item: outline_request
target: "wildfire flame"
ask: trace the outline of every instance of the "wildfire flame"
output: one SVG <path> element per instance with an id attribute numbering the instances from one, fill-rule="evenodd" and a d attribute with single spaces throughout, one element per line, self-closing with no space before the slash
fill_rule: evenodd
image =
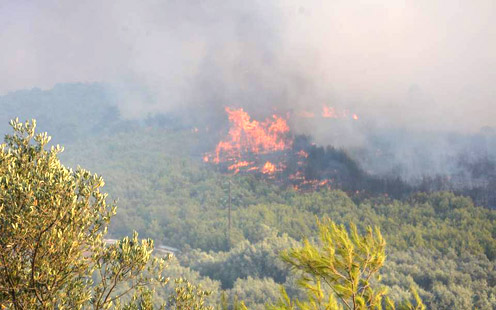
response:
<path id="1" fill-rule="evenodd" d="M 272 173 L 276 172 L 276 166 L 270 162 L 268 160 L 264 165 L 262 169 L 262 173 L 267 174 L 274 174 Z"/>
<path id="2" fill-rule="evenodd" d="M 342 110 L 336 108 L 325 105 L 322 107 L 322 111 L 321 116 L 324 118 L 332 118 L 336 119 L 340 118 L 341 119 L 345 118 L 349 118 L 350 111 L 346 109 Z M 358 120 L 358 115 L 356 114 L 352 114 L 351 118 L 354 120 Z"/>
<path id="3" fill-rule="evenodd" d="M 338 118 L 338 116 L 335 110 L 335 108 L 326 106 L 323 106 L 322 115 L 322 117 L 327 118 Z"/>
<path id="4" fill-rule="evenodd" d="M 303 150 L 300 150 L 297 154 L 299 157 L 304 158 L 308 158 L 308 153 Z"/>
<path id="5" fill-rule="evenodd" d="M 230 125 L 227 136 L 216 145 L 215 151 L 204 155 L 203 161 L 209 163 L 220 164 L 222 168 L 234 174 L 253 172 L 277 181 L 291 184 L 295 190 L 305 190 L 325 187 L 330 188 L 333 181 L 328 179 L 307 179 L 305 171 L 310 155 L 307 149 L 302 148 L 297 151 L 293 149 L 293 137 L 289 135 L 289 127 L 285 118 L 277 115 L 273 115 L 263 121 L 254 120 L 242 108 L 236 109 L 225 107 Z M 324 107 L 322 117 L 329 118 L 340 118 L 344 116 L 357 120 L 359 116 L 350 113 L 346 110 L 339 110 L 329 107 Z M 314 117 L 313 113 L 307 113 L 299 117 Z M 296 165 L 288 165 L 288 160 L 295 160 Z M 279 177 L 285 178 L 285 180 L 280 179 Z"/>
<path id="6" fill-rule="evenodd" d="M 228 169 L 229 170 L 233 170 L 235 175 L 236 174 L 240 171 L 240 168 L 249 166 L 250 165 L 254 163 L 252 162 L 242 161 L 237 163 L 236 163 L 229 166 Z"/>
<path id="7" fill-rule="evenodd" d="M 242 167 L 248 171 L 259 170 L 263 173 L 271 174 L 277 171 L 276 166 L 269 162 L 262 167 L 252 166 L 255 162 L 245 160 L 247 155 L 255 155 L 266 154 L 289 149 L 292 144 L 292 140 L 288 138 L 289 127 L 285 118 L 275 115 L 261 122 L 251 119 L 250 115 L 242 109 L 232 109 L 226 106 L 225 110 L 231 125 L 226 138 L 217 144 L 214 154 L 208 154 L 204 156 L 204 162 L 225 163 L 229 163 L 228 170 L 238 173 Z"/>

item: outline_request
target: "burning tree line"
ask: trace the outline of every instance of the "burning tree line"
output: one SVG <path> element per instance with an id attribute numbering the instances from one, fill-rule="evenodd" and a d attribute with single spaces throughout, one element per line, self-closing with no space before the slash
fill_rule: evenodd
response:
<path id="1" fill-rule="evenodd" d="M 344 151 L 329 147 L 325 148 L 319 147 L 310 142 L 309 136 L 293 136 L 285 118 L 275 114 L 263 121 L 252 120 L 249 114 L 241 108 L 237 109 L 225 108 L 231 126 L 226 137 L 217 144 L 215 151 L 205 154 L 203 160 L 218 165 L 222 171 L 234 174 L 243 173 L 253 173 L 302 190 L 315 189 L 321 187 L 329 187 L 355 191 L 359 191 L 368 187 L 369 177 Z M 323 113 L 323 117 L 337 116 L 336 110 L 327 108 Z M 353 119 L 359 118 L 354 113 Z"/>
<path id="2" fill-rule="evenodd" d="M 422 191 L 427 192 L 443 190 L 449 190 L 471 196 L 478 203 L 485 205 L 496 205 L 496 196 L 490 194 L 491 184 L 496 184 L 496 180 L 485 182 L 485 186 L 467 186 L 458 184 L 448 176 L 426 177 L 416 184 L 407 183 L 399 177 L 387 176 L 374 176 L 364 171 L 355 160 L 350 157 L 346 151 L 329 146 L 325 147 L 318 146 L 311 142 L 310 137 L 302 135 L 293 136 L 286 118 L 275 114 L 263 121 L 253 120 L 248 113 L 241 108 L 236 109 L 225 107 L 230 126 L 226 137 L 217 144 L 214 151 L 204 154 L 203 161 L 217 165 L 222 172 L 233 174 L 253 174 L 263 178 L 272 180 L 282 185 L 305 191 L 321 188 L 331 188 L 343 190 L 355 196 L 373 196 L 379 194 L 396 198 L 404 198 L 413 192 Z M 323 108 L 322 117 L 343 118 L 351 114 L 347 112 L 338 113 L 334 108 Z M 358 116 L 352 113 L 350 120 L 357 120 Z"/>

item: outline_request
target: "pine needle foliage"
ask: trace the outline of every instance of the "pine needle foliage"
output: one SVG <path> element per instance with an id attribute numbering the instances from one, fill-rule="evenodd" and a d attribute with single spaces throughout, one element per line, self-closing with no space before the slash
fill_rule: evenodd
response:
<path id="1" fill-rule="evenodd" d="M 281 300 L 276 304 L 268 307 L 272 310 L 317 310 L 321 309 L 330 310 L 426 310 L 417 293 L 413 291 L 415 302 L 406 301 L 396 304 L 387 296 L 387 290 L 379 285 L 380 278 L 379 271 L 384 264 L 386 257 L 385 251 L 386 243 L 379 229 L 368 227 L 365 233 L 361 235 L 354 224 L 349 224 L 349 230 L 343 225 L 338 225 L 328 218 L 318 222 L 320 244 L 316 245 L 307 240 L 303 240 L 303 246 L 299 248 L 293 248 L 283 253 L 282 258 L 293 270 L 302 274 L 298 284 L 307 294 L 307 300 L 303 301 L 297 299 L 291 300 L 283 288 Z"/>

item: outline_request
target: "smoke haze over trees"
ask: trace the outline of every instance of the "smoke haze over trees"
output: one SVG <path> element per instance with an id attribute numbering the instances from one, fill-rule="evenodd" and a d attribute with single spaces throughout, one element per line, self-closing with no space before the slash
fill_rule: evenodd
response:
<path id="1" fill-rule="evenodd" d="M 317 239 L 316 218 L 329 217 L 338 224 L 356 223 L 361 234 L 368 225 L 379 227 L 388 243 L 387 258 L 381 273 L 394 301 L 411 299 L 410 286 L 415 288 L 429 309 L 490 309 L 496 306 L 496 121 L 494 117 L 496 102 L 496 3 L 490 0 L 472 1 L 344 1 L 338 0 L 168 1 L 32 1 L 0 1 L 0 133 L 9 133 L 9 119 L 37 119 L 38 129 L 53 136 L 50 145 L 62 144 L 66 151 L 59 156 L 64 166 L 75 168 L 80 165 L 104 176 L 110 199 L 118 199 L 119 210 L 108 230 L 110 238 L 121 238 L 137 230 L 141 236 L 155 240 L 156 244 L 177 247 L 179 255 L 170 260 L 170 276 L 182 277 L 213 291 L 205 305 L 242 310 L 236 300 L 241 297 L 250 309 L 263 310 L 265 302 L 276 302 L 282 284 L 292 299 L 303 297 L 296 278 L 280 260 L 280 251 L 298 246 L 304 238 Z M 278 146 L 258 151 L 261 137 Z M 162 302 L 174 291 L 156 291 Z M 225 160 L 216 162 L 218 149 L 226 153 Z M 277 131 L 274 124 L 285 125 Z"/>
<path id="2" fill-rule="evenodd" d="M 470 146 L 472 139 L 462 136 L 476 134 L 485 127 L 485 132 L 494 132 L 495 120 L 490 112 L 495 103 L 496 44 L 490 38 L 495 35 L 494 1 L 460 2 L 448 5 L 441 1 L 362 1 L 354 3 L 343 1 L 254 1 L 242 4 L 237 1 L 207 1 L 199 3 L 179 1 L 125 1 L 113 2 L 87 1 L 76 4 L 49 0 L 42 4 L 31 1 L 1 2 L 0 7 L 0 41 L 8 42 L 0 52 L 0 93 L 35 87 L 48 89 L 61 82 L 104 82 L 122 116 L 127 119 L 138 119 L 157 113 L 179 115 L 195 127 L 225 123 L 224 106 L 242 107 L 258 119 L 276 113 L 293 115 L 289 122 L 294 133 L 310 135 L 318 144 L 349 148 L 366 148 L 368 154 L 386 151 L 388 157 L 368 158 L 361 165 L 375 173 L 394 174 L 410 179 L 456 172 L 459 165 L 457 156 Z M 323 120 L 317 121 L 293 117 L 302 112 L 319 113 L 324 105 L 351 110 L 361 116 L 357 123 Z M 483 146 L 489 159 L 495 158 L 492 146 Z M 461 138 L 452 139 L 451 130 Z"/>
<path id="3" fill-rule="evenodd" d="M 48 0 L 42 4 L 34 1 L 1 2 L 0 7 L 0 40 L 7 43 L 0 53 L 0 70 L 4 73 L 0 83 L 0 92 L 36 87 L 49 88 L 59 82 L 108 82 L 113 84 L 121 98 L 119 102 L 125 116 L 132 118 L 152 112 L 192 106 L 202 112 L 228 104 L 268 112 L 274 109 L 320 108 L 323 103 L 355 109 L 374 126 L 394 126 L 421 128 L 468 130 L 476 131 L 484 125 L 495 126 L 495 119 L 485 111 L 494 105 L 495 60 L 496 43 L 488 38 L 494 37 L 496 7 L 493 1 L 459 2 L 447 4 L 443 1 L 318 1 L 251 1 L 247 4 L 236 1 L 124 1 L 114 2 L 86 1 L 77 3 Z M 301 128 L 310 132 L 316 128 Z"/>

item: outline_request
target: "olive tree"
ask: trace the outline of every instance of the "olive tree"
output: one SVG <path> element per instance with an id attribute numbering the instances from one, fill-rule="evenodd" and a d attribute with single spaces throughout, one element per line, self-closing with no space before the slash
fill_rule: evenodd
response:
<path id="1" fill-rule="evenodd" d="M 116 211 L 115 204 L 106 204 L 107 195 L 101 191 L 104 182 L 101 177 L 80 168 L 73 170 L 63 167 L 57 156 L 63 149 L 58 146 L 47 147 L 51 138 L 45 133 L 35 133 L 36 121 L 21 123 L 17 119 L 10 122 L 15 133 L 5 136 L 5 143 L 0 146 L 0 308 L 21 309 L 151 309 L 151 283 L 165 284 L 168 280 L 164 275 L 166 260 L 152 256 L 153 240 L 139 240 L 137 234 L 130 238 L 125 238 L 108 246 L 104 240 L 110 220 Z M 122 298 L 129 293 L 127 302 Z"/>

